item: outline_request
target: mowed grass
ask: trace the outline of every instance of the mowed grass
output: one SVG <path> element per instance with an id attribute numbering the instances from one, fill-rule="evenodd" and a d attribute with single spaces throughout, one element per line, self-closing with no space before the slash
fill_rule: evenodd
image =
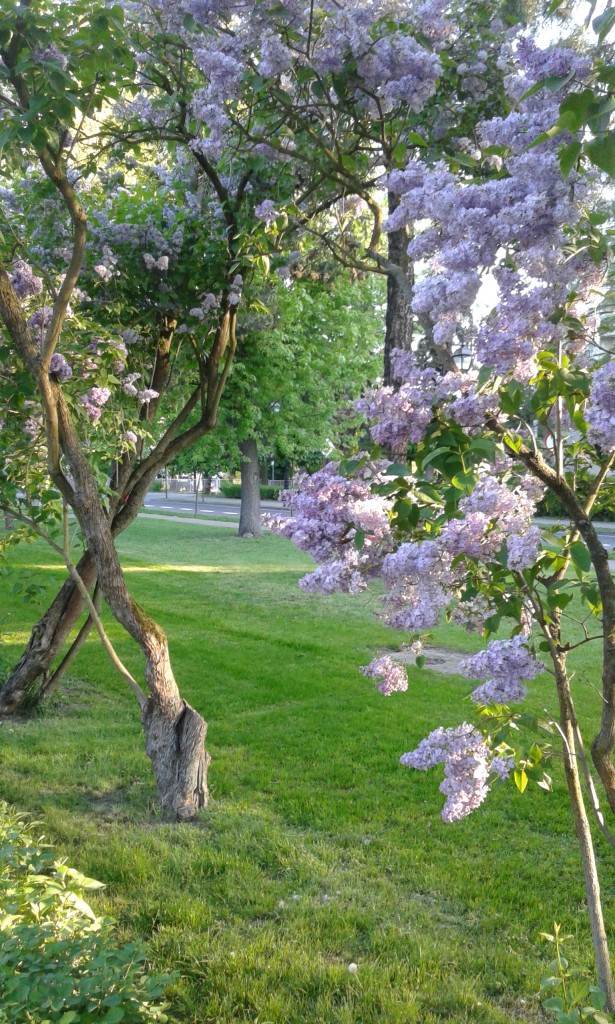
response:
<path id="1" fill-rule="evenodd" d="M 45 832 L 71 864 L 108 884 L 96 906 L 118 918 L 125 937 L 141 936 L 147 944 L 153 968 L 181 972 L 170 990 L 174 1021 L 215 1024 L 373 1024 L 542 1021 L 535 991 L 551 949 L 538 935 L 557 919 L 572 936 L 569 956 L 579 964 L 591 966 L 591 946 L 578 856 L 559 766 L 554 764 L 555 789 L 551 796 L 534 787 L 521 796 L 509 785 L 496 788 L 480 811 L 454 827 L 441 822 L 440 770 L 422 774 L 399 767 L 398 758 L 438 724 L 453 725 L 472 714 L 466 680 L 413 669 L 408 693 L 384 699 L 358 671 L 382 646 L 395 646 L 404 640 L 376 622 L 377 595 L 321 597 L 304 594 L 296 584 L 311 562 L 280 537 L 244 540 L 221 528 L 141 519 L 119 540 L 130 590 L 169 633 L 175 670 L 183 694 L 209 722 L 211 807 L 195 825 L 173 826 L 160 821 L 135 703 L 92 638 L 80 656 L 59 698 L 37 719 L 0 726 L 0 796 L 40 819 Z M 24 570 L 49 583 L 49 597 L 64 576 L 43 545 L 18 548 L 9 556 L 17 574 L 0 579 L 5 661 L 16 658 L 38 611 L 11 594 L 11 586 Z M 598 655 L 581 648 L 576 687 L 583 716 L 596 716 L 600 700 L 594 689 Z M 599 842 L 608 925 L 613 923 L 614 859 Z M 142 670 L 139 652 L 111 620 L 108 627 L 121 656 L 135 674 Z M 437 638 L 442 643 L 474 650 L 481 642 L 447 626 Z M 532 706 L 555 705 L 548 675 L 533 688 Z"/>

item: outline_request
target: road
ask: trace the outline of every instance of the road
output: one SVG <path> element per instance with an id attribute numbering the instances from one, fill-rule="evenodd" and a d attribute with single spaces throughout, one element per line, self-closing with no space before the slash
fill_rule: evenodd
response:
<path id="1" fill-rule="evenodd" d="M 189 494 L 169 494 L 167 498 L 163 493 L 148 493 L 144 504 L 145 508 L 157 511 L 194 514 L 195 510 L 194 496 Z M 240 499 L 215 498 L 199 500 L 198 505 L 198 513 L 228 517 L 230 521 L 239 519 L 240 511 Z M 290 515 L 289 511 L 277 503 L 273 502 L 266 502 L 262 504 L 262 512 L 284 516 Z"/>

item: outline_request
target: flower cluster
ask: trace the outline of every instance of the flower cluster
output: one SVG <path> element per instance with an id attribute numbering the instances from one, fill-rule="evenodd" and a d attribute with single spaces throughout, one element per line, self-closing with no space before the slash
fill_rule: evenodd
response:
<path id="1" fill-rule="evenodd" d="M 73 371 L 71 366 L 63 355 L 59 353 L 54 353 L 51 358 L 50 362 L 49 373 L 60 383 L 64 383 L 71 378 Z"/>
<path id="2" fill-rule="evenodd" d="M 373 660 L 368 665 L 361 668 L 361 672 L 370 679 L 379 680 L 377 688 L 383 695 L 389 696 L 394 692 L 405 692 L 408 688 L 407 674 L 404 666 L 387 655 Z"/>
<path id="3" fill-rule="evenodd" d="M 361 574 L 376 568 L 391 541 L 390 520 L 391 503 L 388 499 L 372 494 L 372 486 L 377 480 L 377 468 L 365 467 L 348 477 L 339 473 L 339 463 L 331 462 L 311 476 L 303 474 L 297 481 L 295 490 L 282 493 L 281 498 L 292 508 L 292 517 L 284 519 L 269 518 L 266 525 L 287 537 L 322 565 L 300 582 L 305 589 L 331 591 L 335 589 L 356 590 L 362 585 Z M 354 543 L 358 530 L 364 537 L 363 547 L 359 550 Z"/>
<path id="4" fill-rule="evenodd" d="M 110 388 L 94 386 L 88 390 L 88 392 L 79 399 L 80 403 L 84 408 L 88 416 L 92 422 L 97 422 L 100 418 L 102 413 L 102 409 L 111 396 Z"/>
<path id="5" fill-rule="evenodd" d="M 611 360 L 594 372 L 586 416 L 589 425 L 588 438 L 606 452 L 612 452 L 615 448 L 615 360 Z"/>
<path id="6" fill-rule="evenodd" d="M 167 271 L 169 266 L 169 258 L 166 254 L 157 258 L 148 253 L 143 253 L 143 260 L 148 271 L 157 270 L 161 272 Z"/>
<path id="7" fill-rule="evenodd" d="M 17 296 L 22 299 L 33 297 L 41 293 L 43 285 L 42 279 L 34 274 L 32 267 L 25 260 L 17 260 L 13 265 L 9 278 Z"/>
<path id="8" fill-rule="evenodd" d="M 498 704 L 517 703 L 525 699 L 528 691 L 522 680 L 531 681 L 544 670 L 544 665 L 532 655 L 527 646 L 527 638 L 520 634 L 509 640 L 495 640 L 490 642 L 486 649 L 460 663 L 459 672 L 467 678 L 483 681 L 483 685 L 476 688 L 471 695 L 472 700 L 479 704 Z"/>
<path id="9" fill-rule="evenodd" d="M 278 216 L 278 212 L 276 211 L 274 202 L 268 199 L 255 206 L 254 211 L 255 217 L 263 222 L 268 229 L 275 221 Z"/>
<path id="10" fill-rule="evenodd" d="M 547 75 L 549 67 L 565 68 L 571 83 L 582 81 L 589 68 L 588 61 L 570 49 L 541 50 L 525 38 L 506 51 L 502 62 L 507 67 L 506 88 L 515 106 L 507 118 L 496 117 L 478 126 L 481 149 L 497 146 L 503 150 L 501 174 L 481 181 L 465 181 L 451 173 L 443 162 L 429 168 L 419 159 L 411 160 L 405 170 L 391 173 L 387 187 L 399 197 L 399 204 L 385 225 L 393 232 L 411 222 L 423 221 L 428 225 L 414 237 L 408 249 L 412 259 L 432 259 L 432 273 L 414 286 L 414 308 L 433 325 L 435 342 L 450 345 L 461 322 L 478 321 L 476 348 L 478 360 L 498 372 L 527 381 L 534 371 L 537 352 L 566 338 L 563 328 L 553 322 L 555 313 L 574 283 L 579 268 L 564 255 L 564 228 L 579 219 L 583 188 L 576 182 L 574 194 L 560 173 L 556 139 L 527 150 L 527 143 L 554 124 L 565 91 L 542 90 L 526 96 L 532 85 Z M 475 305 L 482 277 L 490 269 L 500 292 L 495 310 L 477 319 Z"/>
<path id="11" fill-rule="evenodd" d="M 488 780 L 493 755 L 483 736 L 471 725 L 465 722 L 456 728 L 438 728 L 422 741 L 416 749 L 401 756 L 400 764 L 420 770 L 426 770 L 443 763 L 445 777 L 439 789 L 447 796 L 442 812 L 442 819 L 449 824 L 465 817 L 483 803 L 489 792 Z M 501 773 L 501 766 L 498 759 L 497 771 Z"/>

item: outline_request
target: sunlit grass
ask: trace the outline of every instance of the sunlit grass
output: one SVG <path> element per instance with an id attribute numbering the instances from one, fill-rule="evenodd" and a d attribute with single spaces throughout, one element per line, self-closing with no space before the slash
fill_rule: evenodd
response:
<path id="1" fill-rule="evenodd" d="M 441 823 L 440 772 L 413 773 L 399 766 L 398 757 L 438 724 L 455 725 L 474 710 L 460 700 L 470 689 L 467 680 L 414 669 L 408 694 L 383 699 L 357 670 L 381 648 L 403 640 L 376 622 L 377 595 L 321 597 L 305 594 L 296 585 L 310 561 L 278 537 L 244 541 L 218 527 L 140 520 L 119 541 L 132 593 L 167 630 L 181 692 L 208 718 L 212 806 L 197 825 L 176 827 L 159 821 L 136 705 L 91 637 L 58 700 L 34 721 L 0 725 L 1 796 L 40 817 L 45 831 L 79 869 L 108 883 L 100 905 L 119 919 L 125 934 L 144 936 L 157 968 L 177 967 L 182 976 L 172 989 L 175 1019 L 186 1023 L 367 1024 L 540 1021 L 535 992 L 548 951 L 538 936 L 557 918 L 572 935 L 571 952 L 581 964 L 591 964 L 591 949 L 579 862 L 558 764 L 554 762 L 555 792 L 550 796 L 535 788 L 522 795 L 500 786 L 473 817 L 453 827 Z M 0 578 L 4 662 L 19 655 L 25 631 L 39 613 L 10 592 L 16 577 Z M 576 692 L 582 716 L 595 718 L 600 699 L 594 688 L 600 652 L 582 648 L 577 658 Z M 52 588 L 64 575 L 42 545 L 10 553 L 16 573 L 26 566 Z M 137 675 L 143 670 L 140 654 L 115 622 L 107 622 L 124 663 Z M 600 845 L 609 925 L 614 925 L 615 872 L 611 855 Z M 446 626 L 437 636 L 444 646 L 475 650 L 481 641 Z M 554 705 L 547 675 L 534 688 L 533 706 Z"/>

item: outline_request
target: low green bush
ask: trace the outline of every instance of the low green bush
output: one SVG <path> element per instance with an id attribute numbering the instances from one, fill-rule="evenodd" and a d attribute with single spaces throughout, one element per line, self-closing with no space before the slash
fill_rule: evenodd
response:
<path id="1" fill-rule="evenodd" d="M 161 493 L 164 489 L 164 482 L 161 480 L 155 479 L 150 486 L 149 490 L 153 493 Z"/>
<path id="2" fill-rule="evenodd" d="M 221 482 L 220 489 L 223 496 L 229 498 L 241 498 L 241 485 L 227 482 Z M 261 485 L 260 490 L 260 494 L 261 500 L 277 500 L 280 494 L 281 488 L 277 487 Z"/>
<path id="3" fill-rule="evenodd" d="M 51 849 L 35 836 L 34 827 L 4 803 L 0 803 L 0 1024 L 149 1024 L 161 1024 L 170 1020 L 161 999 L 171 976 L 149 977 L 144 970 L 145 953 L 141 944 L 116 945 L 112 920 L 96 916 L 84 898 L 88 892 L 101 888 L 102 884 L 81 874 L 55 858 Z"/>

